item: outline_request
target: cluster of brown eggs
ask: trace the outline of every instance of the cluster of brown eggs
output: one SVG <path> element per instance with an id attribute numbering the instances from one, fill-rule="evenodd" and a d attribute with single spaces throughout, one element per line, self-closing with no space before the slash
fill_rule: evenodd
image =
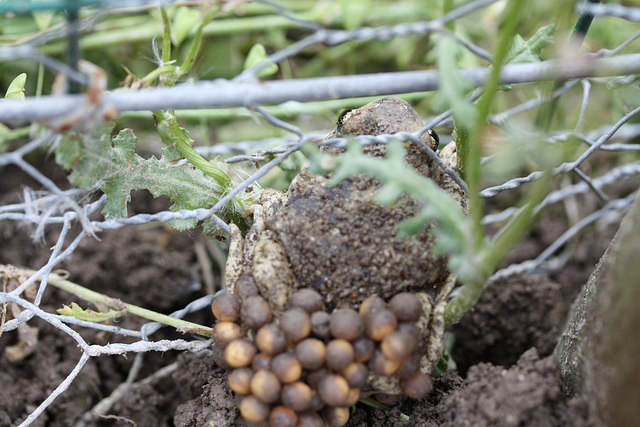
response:
<path id="1" fill-rule="evenodd" d="M 381 377 L 396 375 L 403 392 L 410 397 L 419 398 L 426 396 L 431 389 L 431 379 L 420 371 L 420 357 L 424 352 L 417 323 L 423 313 L 418 297 L 409 293 L 402 293 L 393 297 L 388 304 L 379 297 L 371 297 L 362 302 L 359 311 L 349 308 L 340 308 L 330 314 L 325 311 L 322 297 L 316 291 L 304 289 L 296 292 L 289 298 L 289 308 L 276 317 L 266 300 L 260 294 L 252 279 L 245 276 L 236 283 L 235 295 L 227 293 L 216 298 L 212 304 L 212 311 L 218 321 L 214 327 L 214 360 L 218 365 L 232 370 L 228 378 L 230 388 L 241 398 L 239 406 L 242 417 L 249 422 L 282 426 L 344 426 L 349 418 L 349 408 L 357 402 L 371 374 Z"/>

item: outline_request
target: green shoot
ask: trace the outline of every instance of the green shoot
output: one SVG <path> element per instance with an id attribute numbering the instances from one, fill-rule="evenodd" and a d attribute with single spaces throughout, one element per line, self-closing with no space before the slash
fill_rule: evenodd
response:
<path id="1" fill-rule="evenodd" d="M 112 317 L 113 311 L 134 315 L 152 321 L 161 323 L 175 328 L 179 331 L 185 333 L 193 333 L 209 337 L 213 334 L 211 328 L 165 315 L 131 304 L 122 301 L 91 290 L 67 280 L 52 272 L 48 277 L 48 283 L 58 288 L 73 294 L 82 299 L 98 306 L 108 307 L 114 310 L 104 313 L 100 313 L 89 310 L 82 310 L 78 305 L 74 303 L 68 308 L 59 314 L 77 316 L 80 320 L 97 321 L 103 320 L 95 320 L 101 316 L 105 316 L 105 320 Z M 16 268 L 14 269 L 22 274 L 30 276 L 37 272 L 34 270 L 23 268 Z"/>
<path id="2" fill-rule="evenodd" d="M 99 312 L 89 309 L 83 309 L 76 303 L 72 301 L 71 306 L 63 305 L 63 308 L 57 310 L 58 314 L 65 316 L 69 316 L 81 320 L 98 323 L 119 318 L 125 314 L 125 310 L 115 310 L 111 309 L 107 312 Z"/>
<path id="3" fill-rule="evenodd" d="M 391 410 L 391 407 L 371 397 L 360 398 L 359 402 L 364 404 L 375 409 L 386 410 Z M 410 421 L 410 417 L 404 413 L 400 413 L 399 421 L 406 422 Z"/>

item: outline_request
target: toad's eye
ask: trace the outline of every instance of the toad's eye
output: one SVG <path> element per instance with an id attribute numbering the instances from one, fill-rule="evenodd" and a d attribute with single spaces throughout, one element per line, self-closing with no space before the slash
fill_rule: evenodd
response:
<path id="1" fill-rule="evenodd" d="M 436 133 L 434 129 L 428 129 L 427 132 L 431 138 L 435 141 L 436 148 L 438 147 L 440 140 L 439 142 L 439 137 L 437 133 Z"/>
<path id="2" fill-rule="evenodd" d="M 353 109 L 349 108 L 350 109 L 346 109 L 340 113 L 340 114 L 337 121 L 337 132 L 340 133 L 345 120 L 346 120 Z"/>

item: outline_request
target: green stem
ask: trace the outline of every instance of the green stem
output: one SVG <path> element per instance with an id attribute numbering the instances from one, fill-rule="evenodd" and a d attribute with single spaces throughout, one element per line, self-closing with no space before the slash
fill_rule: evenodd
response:
<path id="1" fill-rule="evenodd" d="M 141 79 L 142 82 L 145 87 L 151 84 L 155 79 L 175 72 L 176 68 L 176 65 L 171 65 L 171 61 L 168 61 L 165 65 L 159 67 L 154 69 L 146 75 Z M 167 83 L 163 81 L 162 84 Z M 169 63 L 169 65 L 166 64 Z"/>
<path id="2" fill-rule="evenodd" d="M 579 17 L 575 25 L 567 47 L 569 49 L 579 50 L 593 20 L 593 15 L 587 13 L 583 13 Z M 559 98 L 554 98 L 542 104 L 539 108 L 535 121 L 537 127 L 547 131 L 551 127 L 551 123 L 560 101 Z M 543 95 L 543 99 L 547 97 L 563 85 L 565 81 L 555 81 L 551 87 L 551 89 L 547 89 L 545 94 Z M 585 3 L 600 3 L 600 0 L 585 0 Z"/>
<path id="3" fill-rule="evenodd" d="M 532 185 L 532 188 L 521 210 L 495 241 L 485 247 L 479 254 L 477 258 L 477 275 L 475 281 L 467 283 L 456 297 L 447 304 L 445 315 L 445 322 L 449 324 L 457 322 L 464 314 L 470 308 L 476 303 L 480 296 L 488 279 L 504 258 L 506 254 L 528 231 L 532 227 L 535 207 L 540 203 L 547 193 L 548 187 L 553 175 L 548 170 L 541 179 Z"/>
<path id="4" fill-rule="evenodd" d="M 444 0 L 443 3 L 443 16 L 447 14 L 449 12 L 454 9 L 454 4 L 453 0 Z M 445 28 L 446 28 L 451 31 L 453 31 L 455 26 L 455 22 L 454 21 L 450 21 L 445 24 Z"/>
<path id="5" fill-rule="evenodd" d="M 517 241 L 516 237 L 520 236 L 524 232 L 521 224 L 527 224 L 531 217 L 531 210 L 524 210 L 503 238 L 491 245 L 487 245 L 484 228 L 482 224 L 483 212 L 482 200 L 479 195 L 482 182 L 481 160 L 483 136 L 487 126 L 486 118 L 490 112 L 492 104 L 499 87 L 500 72 L 510 48 L 524 9 L 522 0 L 513 0 L 508 3 L 501 20 L 502 31 L 497 45 L 492 68 L 484 88 L 483 94 L 478 102 L 476 120 L 472 130 L 463 136 L 468 136 L 468 152 L 464 159 L 464 169 L 469 189 L 469 205 L 472 222 L 473 243 L 477 253 L 477 276 L 473 281 L 465 283 L 464 287 L 461 291 L 447 306 L 445 314 L 446 323 L 453 323 L 460 319 L 464 313 L 476 303 L 482 292 L 485 283 L 508 249 Z"/>
<path id="6" fill-rule="evenodd" d="M 484 229 L 481 222 L 483 217 L 483 209 L 482 200 L 479 195 L 482 183 L 482 175 L 480 163 L 484 133 L 487 126 L 486 118 L 490 111 L 494 99 L 499 87 L 500 72 L 510 48 L 514 36 L 522 15 L 524 0 L 514 0 L 508 2 L 500 24 L 503 29 L 499 38 L 490 74 L 485 85 L 483 95 L 478 102 L 476 120 L 474 127 L 469 136 L 469 150 L 465 165 L 467 180 L 469 188 L 469 204 L 473 227 L 473 238 L 476 249 L 481 251 L 484 241 Z"/>
<path id="7" fill-rule="evenodd" d="M 175 116 L 171 111 L 156 111 L 153 113 L 157 123 L 156 126 L 163 142 L 170 146 L 174 144 L 185 158 L 191 162 L 195 167 L 207 175 L 211 177 L 226 191 L 231 188 L 232 184 L 230 178 L 224 170 L 214 165 L 199 154 L 193 147 L 194 142 L 189 136 L 188 132 L 179 125 Z"/>
<path id="8" fill-rule="evenodd" d="M 8 142 L 23 137 L 28 136 L 30 131 L 30 127 L 26 127 L 9 130 L 6 130 L 6 132 L 0 132 L 0 153 L 1 153 L 8 148 Z"/>
<path id="9" fill-rule="evenodd" d="M 200 155 L 193 147 L 194 142 L 190 137 L 188 131 L 179 125 L 175 116 L 172 111 L 155 111 L 153 114 L 155 119 L 158 132 L 163 142 L 169 146 L 175 146 L 186 159 L 195 167 L 201 171 L 206 175 L 214 179 L 220 187 L 220 198 L 232 190 L 233 184 L 225 169 L 217 166 Z M 247 229 L 247 221 L 242 217 L 241 213 L 250 207 L 240 196 L 234 196 L 234 202 L 238 208 L 236 209 L 229 209 L 224 215 L 240 228 L 244 233 Z"/>
<path id="10" fill-rule="evenodd" d="M 162 61 L 163 65 L 167 63 L 171 60 L 171 48 L 172 44 L 171 37 L 171 24 L 166 8 L 166 7 L 163 3 L 160 8 L 164 27 L 163 36 Z"/>
<path id="11" fill-rule="evenodd" d="M 208 337 L 213 333 L 211 328 L 165 315 L 131 304 L 122 301 L 91 290 L 65 279 L 54 273 L 50 273 L 48 277 L 48 283 L 52 285 L 75 295 L 91 303 L 102 305 L 119 310 L 125 310 L 129 313 L 149 320 L 171 326 L 182 332 L 194 333 Z M 17 268 L 15 270 L 27 275 L 33 275 L 37 271 L 25 268 Z"/>
<path id="12" fill-rule="evenodd" d="M 41 62 L 38 67 L 38 71 L 36 83 L 36 93 L 35 93 L 38 97 L 42 95 L 43 84 L 44 78 L 44 70 L 45 72 L 44 66 Z"/>
<path id="13" fill-rule="evenodd" d="M 188 54 L 181 66 L 179 68 L 178 72 L 180 76 L 186 74 L 191 68 L 194 62 L 195 58 L 199 52 L 202 43 L 204 27 L 210 22 L 212 21 L 219 11 L 219 7 L 213 7 L 202 20 L 195 33 L 192 45 Z"/>
<path id="14" fill-rule="evenodd" d="M 579 42 L 578 46 L 581 45 L 582 41 L 585 37 L 589 29 L 594 18 L 594 16 L 590 14 L 586 13 L 582 13 L 579 17 L 575 25 L 571 38 L 571 40 Z M 590 3 L 599 4 L 602 0 L 585 0 L 585 4 Z"/>

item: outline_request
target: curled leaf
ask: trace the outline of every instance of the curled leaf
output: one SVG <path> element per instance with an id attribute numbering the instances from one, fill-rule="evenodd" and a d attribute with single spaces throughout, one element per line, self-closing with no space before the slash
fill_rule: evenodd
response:
<path id="1" fill-rule="evenodd" d="M 5 95 L 5 99 L 20 100 L 25 100 L 24 90 L 27 76 L 26 73 L 22 73 L 15 77 L 14 79 L 10 84 Z"/>
<path id="2" fill-rule="evenodd" d="M 125 310 L 120 310 L 118 311 L 111 309 L 107 312 L 99 312 L 89 309 L 82 309 L 77 303 L 73 302 L 71 306 L 63 305 L 63 308 L 57 310 L 58 314 L 65 316 L 73 317 L 79 320 L 87 321 L 97 323 L 102 322 L 120 317 L 125 314 Z"/>
<path id="3" fill-rule="evenodd" d="M 267 59 L 267 55 L 265 47 L 262 44 L 258 43 L 253 45 L 248 54 L 244 66 L 244 70 L 247 70 L 261 63 Z M 278 70 L 278 66 L 275 64 L 270 64 L 258 72 L 257 77 L 262 79 L 273 76 Z"/>

